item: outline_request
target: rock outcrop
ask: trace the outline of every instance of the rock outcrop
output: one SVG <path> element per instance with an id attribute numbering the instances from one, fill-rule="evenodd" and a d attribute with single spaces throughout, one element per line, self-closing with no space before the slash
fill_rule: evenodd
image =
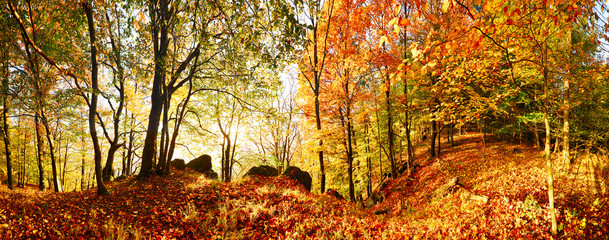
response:
<path id="1" fill-rule="evenodd" d="M 259 166 L 253 167 L 249 169 L 245 176 L 249 176 L 254 175 L 270 177 L 278 176 L 279 174 L 278 170 L 275 168 L 271 166 L 265 165 L 261 165 Z"/>
<path id="2" fill-rule="evenodd" d="M 202 173 L 204 173 L 212 169 L 211 156 L 207 155 L 203 155 L 199 157 L 188 162 L 185 166 L 186 167 Z"/>
<path id="3" fill-rule="evenodd" d="M 289 177 L 295 180 L 305 187 L 308 191 L 312 191 L 311 190 L 312 179 L 309 173 L 305 171 L 303 171 L 299 168 L 294 166 L 290 166 L 281 174 Z"/>
<path id="4" fill-rule="evenodd" d="M 185 161 L 182 159 L 175 159 L 170 162 L 170 165 L 176 169 L 180 170 L 184 170 L 185 168 Z"/>

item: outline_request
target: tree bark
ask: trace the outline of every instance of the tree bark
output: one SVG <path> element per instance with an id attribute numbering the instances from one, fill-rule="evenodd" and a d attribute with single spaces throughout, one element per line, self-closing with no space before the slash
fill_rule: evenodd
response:
<path id="1" fill-rule="evenodd" d="M 101 155 L 101 151 L 98 139 L 96 125 L 97 95 L 99 91 L 98 80 L 97 46 L 96 39 L 96 34 L 94 25 L 93 12 L 90 3 L 81 2 L 87 18 L 91 50 L 91 82 L 92 92 L 90 98 L 90 103 L 88 117 L 88 121 L 90 133 L 92 139 L 94 150 L 95 173 L 97 184 L 97 191 L 98 195 L 108 195 L 110 194 L 104 184 L 102 176 Z"/>
<path id="2" fill-rule="evenodd" d="M 81 156 L 81 181 L 80 188 L 81 186 L 81 191 L 85 189 L 85 176 L 86 178 L 85 171 L 85 155 L 84 150 Z"/>
<path id="3" fill-rule="evenodd" d="M 441 153 L 441 133 L 444 128 L 444 126 L 442 126 L 441 122 L 436 122 L 437 127 L 437 136 L 436 134 L 437 140 L 437 149 L 436 156 L 439 157 L 440 157 Z"/>
<path id="4" fill-rule="evenodd" d="M 394 137 L 393 126 L 393 116 L 391 100 L 390 95 L 391 90 L 391 85 L 389 77 L 389 73 L 386 73 L 385 80 L 385 100 L 387 115 L 387 126 L 388 148 L 388 157 L 390 161 L 391 167 L 392 178 L 397 178 L 397 171 L 395 155 Z"/>
<path id="5" fill-rule="evenodd" d="M 44 174 L 43 161 L 44 151 L 43 140 L 41 134 L 42 129 L 41 128 L 38 115 L 36 114 L 34 118 L 35 121 L 34 121 L 36 133 L 36 138 L 37 160 L 37 164 L 39 173 L 39 177 L 38 181 L 39 185 L 39 190 L 41 191 L 45 190 L 44 178 Z"/>
<path id="6" fill-rule="evenodd" d="M 151 96 L 151 107 L 148 119 L 148 123 L 142 156 L 142 163 L 139 175 L 141 177 L 145 177 L 149 176 L 153 169 L 156 152 L 156 146 L 159 123 L 163 107 L 163 97 L 162 92 L 166 77 L 165 71 L 169 45 L 168 30 L 172 13 L 170 10 L 170 1 L 166 0 L 153 0 L 150 7 L 153 12 L 152 17 L 152 35 L 154 54 L 154 59 L 155 65 L 152 91 Z"/>
<path id="7" fill-rule="evenodd" d="M 117 109 L 113 114 L 113 126 L 114 130 L 112 139 L 108 134 L 106 130 L 105 125 L 101 124 L 107 139 L 110 145 L 107 156 L 106 163 L 102 171 L 102 176 L 104 181 L 109 181 L 111 177 L 114 177 L 113 165 L 115 153 L 124 145 L 119 143 L 120 123 L 120 119 L 125 103 L 125 84 L 124 69 L 122 63 L 121 51 L 120 47 L 115 40 L 111 29 L 109 32 L 110 41 L 115 58 L 114 58 L 117 70 L 114 74 L 119 75 L 116 77 L 118 80 L 118 85 L 114 85 L 119 93 L 119 101 Z M 109 17 L 106 13 L 106 17 L 109 22 Z M 100 117 L 100 123 L 102 120 Z"/>
<path id="8" fill-rule="evenodd" d="M 132 174 L 133 155 L 133 147 L 134 135 L 133 131 L 130 131 L 129 136 L 129 144 L 128 144 L 126 160 L 127 162 L 126 166 L 126 170 L 125 174 L 129 176 L 130 175 Z"/>
<path id="9" fill-rule="evenodd" d="M 543 109 L 544 117 L 544 121 L 546 134 L 545 139 L 545 147 L 544 152 L 546 164 L 547 177 L 548 185 L 548 191 L 549 207 L 551 222 L 551 232 L 554 236 L 557 232 L 557 226 L 555 209 L 554 204 L 554 194 L 553 175 L 553 171 L 550 148 L 551 134 L 551 130 L 549 120 L 549 100 L 548 89 L 549 81 L 547 65 L 548 63 L 548 58 L 547 54 L 548 48 L 547 44 L 544 45 L 543 60 L 543 72 L 544 84 L 543 88 L 544 92 L 544 105 Z"/>
<path id="10" fill-rule="evenodd" d="M 51 135 L 49 126 L 48 121 L 45 114 L 43 110 L 41 108 L 41 117 L 42 123 L 45 129 L 45 135 L 48 143 L 49 149 L 49 154 L 51 158 L 52 172 L 52 178 L 54 190 L 56 192 L 61 192 L 62 190 L 60 184 L 59 186 L 59 181 L 57 167 L 57 162 L 54 150 L 53 142 L 51 138 Z"/>
<path id="11" fill-rule="evenodd" d="M 437 133 L 436 124 L 436 120 L 431 120 L 431 136 L 429 140 L 430 141 L 429 150 L 429 158 L 433 158 L 436 157 L 435 144 L 436 140 L 435 140 Z"/>
<path id="12" fill-rule="evenodd" d="M 364 128 L 365 126 L 366 145 L 365 150 L 366 150 L 366 154 L 367 174 L 367 195 L 369 198 L 372 194 L 372 160 L 370 154 L 370 143 L 368 119 L 367 118 L 365 124 Z"/>
<path id="13" fill-rule="evenodd" d="M 309 57 L 313 74 L 313 84 L 307 75 L 303 74 L 309 83 L 312 90 L 315 96 L 314 101 L 315 108 L 316 126 L 318 133 L 321 133 L 321 124 L 319 96 L 320 92 L 320 85 L 322 70 L 324 69 L 325 61 L 327 54 L 327 46 L 326 42 L 328 38 L 329 30 L 333 12 L 334 0 L 330 0 L 330 5 L 324 40 L 323 53 L 321 62 L 318 55 L 319 41 L 318 35 L 319 25 L 318 16 L 311 16 L 312 35 L 313 37 L 312 41 L 313 45 L 313 59 Z M 320 192 L 324 194 L 325 190 L 326 176 L 324 163 L 323 144 L 323 137 L 320 136 L 318 147 L 319 147 L 318 154 L 318 158 L 320 166 Z M 317 7 L 317 13 L 321 13 L 322 6 L 312 6 L 313 8 Z"/>
<path id="14" fill-rule="evenodd" d="M 570 135 L 569 137 L 570 129 L 569 123 L 570 105 L 570 78 L 572 78 L 574 73 L 574 68 L 570 66 L 574 61 L 570 61 L 569 65 L 568 74 L 564 79 L 564 83 L 563 88 L 564 88 L 563 99 L 563 106 L 564 110 L 563 117 L 563 158 L 564 166 L 570 166 L 571 163 L 570 158 Z M 573 37 L 573 31 L 571 31 L 569 35 L 569 41 L 571 48 L 571 52 L 575 52 L 574 46 L 572 41 Z"/>
<path id="15" fill-rule="evenodd" d="M 28 136 L 26 131 L 23 131 L 23 139 L 21 153 L 21 178 L 19 181 L 18 185 L 21 185 L 19 186 L 24 187 L 26 182 L 26 176 L 27 178 L 26 171 L 26 149 L 27 145 L 26 144 Z M 19 117 L 18 120 L 18 126 L 21 126 L 21 121 L 20 123 L 21 117 Z"/>
<path id="16" fill-rule="evenodd" d="M 8 117 L 7 117 L 9 109 L 9 73 L 8 60 L 9 60 L 8 53 L 8 43 L 5 43 L 5 47 L 2 56 L 2 73 L 2 98 L 3 102 L 2 121 L 3 122 L 2 135 L 4 141 L 5 149 L 5 154 L 7 166 L 7 180 L 8 188 L 12 190 L 14 189 L 13 175 L 11 154 L 10 141 L 10 132 Z"/>
<path id="17" fill-rule="evenodd" d="M 323 138 L 321 135 L 319 140 L 318 147 L 319 147 L 318 154 L 318 158 L 320 166 L 320 192 L 323 193 L 325 192 L 325 186 L 326 178 L 323 154 L 323 149 L 322 151 L 323 143 Z M 316 128 L 318 132 L 321 132 L 322 127 L 321 126 L 319 97 L 319 81 L 316 76 L 316 78 L 315 83 L 317 87 L 316 86 L 317 90 L 315 92 L 316 94 L 314 102 L 315 106 L 316 124 Z M 315 51 L 317 51 L 315 46 Z M 315 55 L 316 56 L 317 54 L 315 52 Z"/>

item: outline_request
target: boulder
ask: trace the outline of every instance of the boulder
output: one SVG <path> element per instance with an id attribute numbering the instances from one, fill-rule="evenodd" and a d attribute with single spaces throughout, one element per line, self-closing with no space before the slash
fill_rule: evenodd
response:
<path id="1" fill-rule="evenodd" d="M 170 165 L 176 169 L 180 170 L 184 170 L 185 168 L 185 161 L 182 159 L 175 159 L 170 162 Z"/>
<path id="2" fill-rule="evenodd" d="M 218 175 L 214 170 L 210 169 L 203 172 L 203 173 L 207 178 L 216 180 L 218 179 Z"/>
<path id="3" fill-rule="evenodd" d="M 312 179 L 308 172 L 304 171 L 297 167 L 291 166 L 284 171 L 282 175 L 284 175 L 289 177 L 295 180 L 305 187 L 309 192 L 311 189 Z"/>
<path id="4" fill-rule="evenodd" d="M 185 167 L 192 169 L 199 172 L 204 173 L 212 169 L 211 156 L 207 155 L 204 155 L 192 160 L 185 165 Z"/>
<path id="5" fill-rule="evenodd" d="M 271 166 L 265 165 L 261 165 L 259 166 L 253 167 L 249 169 L 245 176 L 249 176 L 254 175 L 270 177 L 278 176 L 279 174 L 278 170 L 275 168 Z"/>
<path id="6" fill-rule="evenodd" d="M 128 178 L 129 177 L 125 175 L 121 175 L 117 177 L 113 180 L 116 181 L 120 181 L 124 180 Z"/>
<path id="7" fill-rule="evenodd" d="M 334 197 L 340 200 L 344 200 L 344 197 L 337 191 L 333 189 L 329 189 L 323 194 Z"/>

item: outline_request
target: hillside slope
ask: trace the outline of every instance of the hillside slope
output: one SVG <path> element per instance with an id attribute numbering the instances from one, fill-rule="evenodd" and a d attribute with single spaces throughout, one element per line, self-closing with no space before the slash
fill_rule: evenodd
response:
<path id="1" fill-rule="evenodd" d="M 270 178 L 251 177 L 232 183 L 226 184 L 206 179 L 191 171 L 174 171 L 167 177 L 156 176 L 140 181 L 131 178 L 110 183 L 111 196 L 95 196 L 95 190 L 60 194 L 20 189 L 14 192 L 0 186 L 0 239 L 40 238 L 173 239 L 367 239 L 452 238 L 456 239 L 479 238 L 549 238 L 545 173 L 539 151 L 529 146 L 517 146 L 489 138 L 485 147 L 480 135 L 469 135 L 458 138 L 455 147 L 445 149 L 439 159 L 419 160 L 419 167 L 411 177 L 402 176 L 390 182 L 383 190 L 387 200 L 369 209 L 363 210 L 354 205 L 330 196 L 310 193 L 290 179 L 284 177 Z M 596 193 L 601 188 L 588 185 L 590 181 L 599 182 L 588 178 L 573 178 L 574 170 L 562 173 L 556 166 L 558 219 L 561 229 L 559 237 L 581 239 L 606 239 L 608 235 L 608 196 Z M 444 190 L 444 186 L 457 176 L 458 187 Z M 577 169 L 577 176 L 583 176 L 583 170 Z M 418 159 L 426 159 L 422 154 Z"/>
<path id="2" fill-rule="evenodd" d="M 455 137 L 455 147 L 445 147 L 438 159 L 427 159 L 424 152 L 417 156 L 417 164 L 421 166 L 409 177 L 403 176 L 391 182 L 382 190 L 387 200 L 371 209 L 375 211 L 400 208 L 400 211 L 388 211 L 388 217 L 401 219 L 410 227 L 416 228 L 418 233 L 464 238 L 475 236 L 479 238 L 549 238 L 549 213 L 547 209 L 547 173 L 541 151 L 534 146 L 512 144 L 489 136 L 483 141 L 481 133 Z M 559 154 L 554 154 L 555 203 L 558 211 L 559 237 L 582 239 L 609 239 L 609 217 L 607 189 L 608 179 L 598 170 L 607 169 L 608 163 L 596 161 L 594 157 L 584 156 L 579 158 L 569 167 L 563 164 Z M 442 189 L 451 186 L 456 177 L 458 183 L 449 189 Z"/>

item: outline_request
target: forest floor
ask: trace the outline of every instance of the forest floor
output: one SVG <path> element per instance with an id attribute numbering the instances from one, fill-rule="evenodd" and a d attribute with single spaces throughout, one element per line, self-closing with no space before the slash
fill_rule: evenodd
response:
<path id="1" fill-rule="evenodd" d="M 419 166 L 411 176 L 401 176 L 389 182 L 383 190 L 386 200 L 367 210 L 330 196 L 311 193 L 287 177 L 266 178 L 250 177 L 227 184 L 207 179 L 191 171 L 172 171 L 171 175 L 163 177 L 155 176 L 142 180 L 131 178 L 108 183 L 112 196 L 97 196 L 94 189 L 86 191 L 65 193 L 41 192 L 28 188 L 11 191 L 4 185 L 0 186 L 0 239 L 92 239 L 360 239 L 467 239 L 472 238 L 551 239 L 547 191 L 547 177 L 541 152 L 533 146 L 518 145 L 488 137 L 484 145 L 480 133 L 455 137 L 455 147 L 444 146 L 441 156 L 436 159 L 427 159 L 420 149 L 417 160 Z M 559 231 L 556 237 L 563 239 L 609 239 L 609 198 L 607 194 L 608 174 L 607 161 L 597 157 L 581 156 L 567 168 L 561 163 L 559 155 L 553 155 L 556 203 Z M 456 185 L 447 185 L 455 176 L 459 179 Z"/>

